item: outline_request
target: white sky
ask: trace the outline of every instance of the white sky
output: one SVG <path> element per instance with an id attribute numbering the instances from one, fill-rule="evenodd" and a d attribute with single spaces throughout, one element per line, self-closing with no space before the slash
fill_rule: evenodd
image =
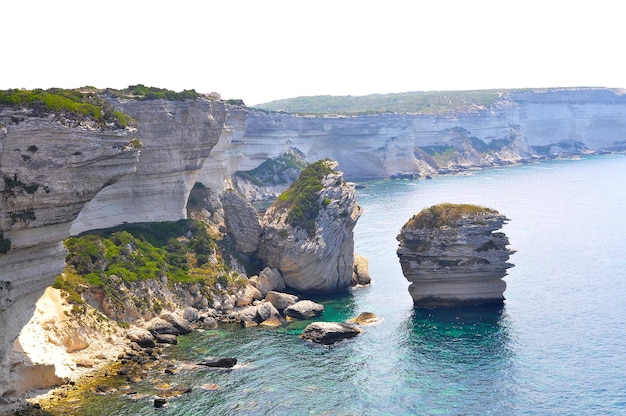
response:
<path id="1" fill-rule="evenodd" d="M 0 89 L 96 86 L 122 88 L 138 83 L 175 90 L 194 89 L 199 92 L 219 92 L 224 99 L 241 98 L 249 105 L 303 95 L 354 95 L 411 91 L 580 86 L 626 87 L 624 18 L 621 1 L 499 0 L 205 0 L 148 1 L 134 0 L 14 0 L 3 3 L 0 9 L 0 32 L 3 38 L 0 53 Z"/>

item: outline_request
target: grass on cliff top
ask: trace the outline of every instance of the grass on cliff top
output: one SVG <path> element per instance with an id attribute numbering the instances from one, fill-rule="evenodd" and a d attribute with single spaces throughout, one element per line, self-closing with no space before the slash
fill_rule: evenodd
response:
<path id="1" fill-rule="evenodd" d="M 289 212 L 286 218 L 286 222 L 293 227 L 299 227 L 305 230 L 309 236 L 315 235 L 315 221 L 323 204 L 319 200 L 318 194 L 323 188 L 322 179 L 335 171 L 329 165 L 329 160 L 325 159 L 310 164 L 301 172 L 297 180 L 285 191 L 278 197 L 277 202 L 278 206 L 288 208 Z"/>
<path id="2" fill-rule="evenodd" d="M 451 225 L 465 217 L 478 215 L 484 213 L 499 214 L 496 210 L 476 205 L 468 204 L 461 204 L 443 203 L 424 209 L 410 219 L 403 228 L 415 229 L 432 228 L 439 228 Z"/>
<path id="3" fill-rule="evenodd" d="M 507 92 L 503 90 L 477 90 L 473 91 L 446 91 L 412 92 L 385 94 L 374 94 L 362 96 L 307 96 L 273 101 L 255 106 L 255 108 L 268 111 L 280 111 L 299 114 L 318 114 L 322 115 L 337 114 L 348 115 L 390 113 L 429 114 L 442 114 L 454 112 L 468 112 L 488 108 L 499 100 Z"/>
<path id="4" fill-rule="evenodd" d="M 127 98 L 131 98 L 139 100 L 152 100 L 163 99 L 169 101 L 183 101 L 189 99 L 195 99 L 201 96 L 201 94 L 197 93 L 194 89 L 177 92 L 162 88 L 150 87 L 140 84 L 132 85 L 122 90 L 108 89 L 108 92 L 116 96 Z"/>
<path id="5" fill-rule="evenodd" d="M 46 90 L 39 89 L 31 90 L 23 90 L 13 89 L 0 91 L 0 105 L 16 107 L 24 107 L 32 109 L 38 116 L 49 113 L 62 114 L 75 119 L 91 119 L 103 126 L 107 123 L 111 123 L 118 128 L 124 128 L 128 126 L 134 126 L 136 123 L 134 119 L 128 115 L 116 110 L 105 100 L 99 97 L 97 89 L 90 87 L 79 89 L 67 89 L 53 88 Z"/>

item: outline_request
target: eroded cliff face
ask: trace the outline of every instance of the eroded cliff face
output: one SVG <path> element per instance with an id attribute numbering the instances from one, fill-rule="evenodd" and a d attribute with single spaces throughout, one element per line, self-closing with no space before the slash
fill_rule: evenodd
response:
<path id="1" fill-rule="evenodd" d="M 502 302 L 506 284 L 502 279 L 512 264 L 506 262 L 513 251 L 507 248 L 509 241 L 505 234 L 495 231 L 501 228 L 507 218 L 494 210 L 470 205 L 443 204 L 425 209 L 410 220 L 403 226 L 398 237 L 400 243 L 397 252 L 405 276 L 411 283 L 409 290 L 416 307 L 450 306 Z"/>
<path id="2" fill-rule="evenodd" d="M 200 98 L 195 100 L 177 101 L 156 100 L 144 101 L 111 98 L 113 105 L 121 111 L 134 117 L 137 122 L 137 132 L 135 137 L 142 143 L 141 154 L 135 173 L 124 178 L 101 192 L 86 205 L 72 226 L 71 233 L 75 235 L 88 230 L 115 226 L 127 222 L 154 222 L 174 220 L 186 218 L 186 205 L 189 194 L 195 183 L 197 174 L 219 139 L 225 119 L 226 112 L 223 102 Z"/>
<path id="3" fill-rule="evenodd" d="M 259 257 L 267 266 L 279 270 L 282 274 L 286 285 L 301 292 L 334 292 L 347 288 L 353 284 L 352 280 L 354 269 L 354 250 L 353 229 L 363 210 L 356 202 L 356 192 L 354 184 L 344 182 L 342 173 L 334 171 L 321 178 L 321 188 L 311 203 L 320 205 L 319 213 L 310 220 L 315 224 L 308 230 L 302 226 L 295 226 L 291 223 L 289 214 L 293 209 L 293 205 L 285 204 L 278 201 L 268 209 L 262 221 L 263 233 L 259 246 Z M 335 162 L 325 161 L 332 168 L 337 167 Z"/>
<path id="4" fill-rule="evenodd" d="M 73 124 L 55 115 L 34 115 L 30 110 L 19 108 L 0 108 L 0 169 L 3 179 L 0 185 L 2 196 L 0 203 L 1 234 L 5 246 L 0 258 L 0 395 L 8 388 L 8 352 L 21 329 L 32 316 L 37 301 L 63 269 L 66 251 L 61 242 L 69 236 L 71 225 L 87 202 L 94 198 L 98 192 L 134 171 L 139 151 L 129 143 L 135 131 L 131 129 L 109 130 L 85 123 Z"/>
<path id="5" fill-rule="evenodd" d="M 221 148 L 222 159 L 217 152 L 205 168 L 215 173 L 215 165 L 219 166 L 222 178 L 229 178 L 236 170 L 249 170 L 293 147 L 304 153 L 309 162 L 327 158 L 338 162 L 347 179 L 387 178 L 413 174 L 420 177 L 462 169 L 519 163 L 530 159 L 587 153 L 597 151 L 626 149 L 626 96 L 623 91 L 598 88 L 556 89 L 506 93 L 491 107 L 470 112 L 428 115 L 396 114 L 384 114 L 360 116 L 335 116 L 319 117 L 267 112 L 230 106 L 225 123 L 235 130 L 222 136 L 216 149 Z M 456 157 L 450 160 L 433 157 L 447 148 L 454 151 Z M 459 144 L 459 128 L 466 139 L 479 139 L 483 144 L 468 141 Z M 213 173 L 199 173 L 203 183 L 209 183 Z"/>
<path id="6" fill-rule="evenodd" d="M 1 210 L 3 252 L 9 240 L 11 249 L 0 257 L 0 395 L 11 390 L 9 368 L 18 366 L 8 363 L 8 352 L 20 331 L 32 316 L 37 301 L 45 290 L 63 270 L 66 252 L 62 242 L 68 237 L 88 230 L 111 227 L 123 223 L 174 220 L 186 218 L 186 203 L 198 171 L 219 139 L 226 111 L 222 102 L 202 98 L 184 101 L 155 100 L 151 101 L 126 100 L 109 97 L 115 108 L 137 119 L 137 129 L 105 131 L 90 123 L 73 124 L 56 115 L 36 116 L 31 110 L 0 107 L 0 169 L 3 176 Z"/>

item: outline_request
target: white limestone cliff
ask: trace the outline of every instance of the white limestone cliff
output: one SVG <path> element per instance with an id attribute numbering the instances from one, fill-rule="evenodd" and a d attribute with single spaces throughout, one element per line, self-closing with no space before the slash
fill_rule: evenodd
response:
<path id="1" fill-rule="evenodd" d="M 37 301 L 63 269 L 66 251 L 61 242 L 70 235 L 70 227 L 85 204 L 104 188 L 134 171 L 139 151 L 128 143 L 135 131 L 130 129 L 104 129 L 87 124 L 71 125 L 52 115 L 32 115 L 29 110 L 18 108 L 0 108 L 0 171 L 2 175 L 0 209 L 1 231 L 3 241 L 10 242 L 10 250 L 0 255 L 0 395 L 9 389 L 8 352 L 21 329 L 32 316 Z"/>
<path id="2" fill-rule="evenodd" d="M 186 205 L 189 193 L 196 182 L 196 175 L 213 148 L 217 144 L 225 118 L 224 103 L 203 98 L 193 100 L 177 101 L 156 100 L 144 101 L 117 99 L 111 101 L 115 107 L 135 118 L 137 122 L 137 132 L 135 136 L 142 144 L 142 154 L 135 173 L 124 178 L 101 192 L 86 205 L 72 226 L 71 233 L 75 235 L 91 229 L 106 228 L 126 223 L 137 222 L 153 222 L 175 220 L 186 218 Z"/>
<path id="3" fill-rule="evenodd" d="M 209 182 L 216 165 L 220 166 L 222 178 L 229 178 L 236 170 L 249 170 L 293 147 L 304 153 L 309 162 L 327 158 L 338 162 L 347 179 L 385 178 L 409 172 L 424 176 L 436 173 L 439 169 L 415 149 L 430 146 L 455 146 L 455 136 L 448 133 L 458 128 L 465 130 L 467 137 L 475 137 L 488 145 L 516 136 L 515 141 L 507 148 L 466 160 L 468 167 L 489 165 L 487 158 L 492 157 L 492 165 L 518 163 L 534 157 L 542 157 L 571 152 L 572 146 L 561 146 L 560 143 L 576 143 L 580 152 L 626 149 L 626 95 L 624 91 L 600 88 L 558 89 L 503 92 L 501 99 L 490 107 L 468 112 L 426 115 L 414 114 L 385 114 L 354 116 L 304 116 L 231 107 L 226 117 L 226 125 L 235 128 L 234 132 L 222 135 L 216 148 L 221 148 L 222 160 L 217 152 L 198 176 L 202 183 Z"/>

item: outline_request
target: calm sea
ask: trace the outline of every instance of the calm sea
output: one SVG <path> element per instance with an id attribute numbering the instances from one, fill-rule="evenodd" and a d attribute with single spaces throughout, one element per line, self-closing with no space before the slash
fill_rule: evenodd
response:
<path id="1" fill-rule="evenodd" d="M 494 169 L 419 181 L 368 181 L 358 195 L 364 212 L 355 229 L 356 252 L 368 257 L 373 284 L 338 297 L 321 299 L 326 306 L 323 320 L 339 321 L 369 310 L 384 319 L 380 323 L 365 327 L 363 335 L 326 349 L 297 339 L 304 322 L 279 329 L 258 328 L 208 331 L 180 338 L 179 345 L 168 350 L 167 357 L 192 362 L 205 357 L 236 356 L 242 364 L 231 371 L 179 369 L 176 375 L 159 375 L 161 382 L 192 387 L 192 392 L 172 400 L 166 408 L 153 410 L 154 384 L 134 385 L 148 396 L 131 401 L 121 388 L 116 394 L 74 404 L 72 414 L 115 415 L 520 415 L 626 415 L 626 156 L 594 157 Z M 441 202 L 472 203 L 494 208 L 511 220 L 503 229 L 516 252 L 509 260 L 516 266 L 508 271 L 504 307 L 451 310 L 414 310 L 396 255 L 396 236 L 401 226 L 420 209 Z"/>

